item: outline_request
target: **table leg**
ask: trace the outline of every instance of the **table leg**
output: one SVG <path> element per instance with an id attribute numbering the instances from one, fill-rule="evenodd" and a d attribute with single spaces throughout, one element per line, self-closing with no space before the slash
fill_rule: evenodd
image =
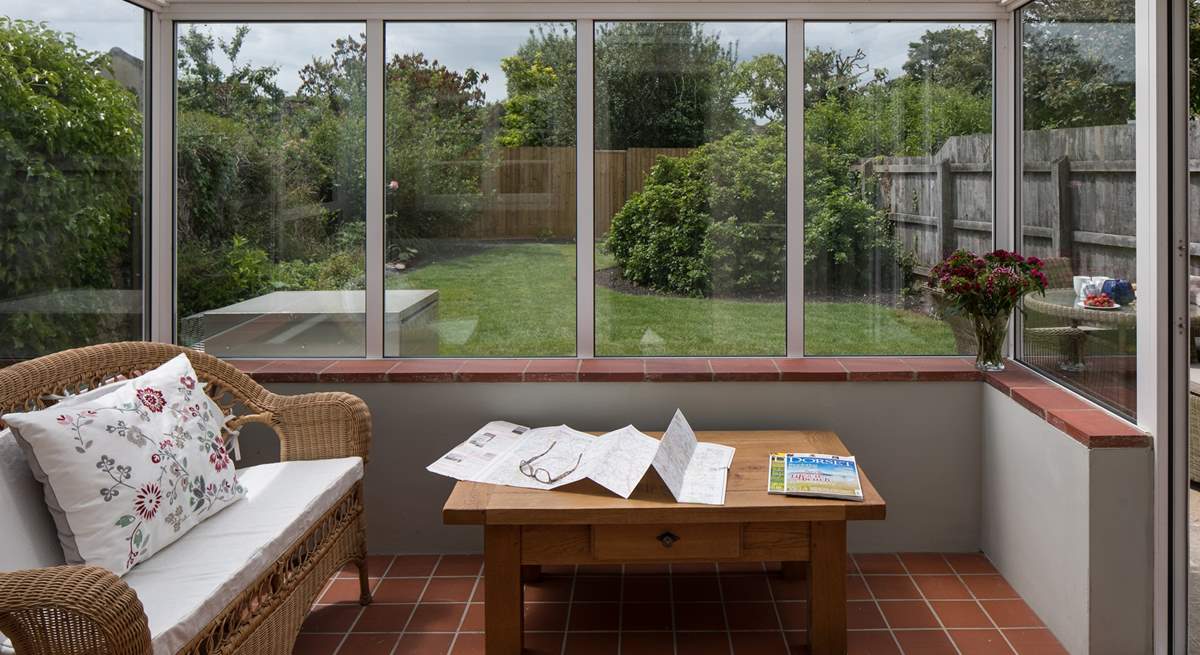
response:
<path id="1" fill-rule="evenodd" d="M 523 586 L 521 578 L 521 526 L 489 525 L 485 527 L 484 559 L 485 601 L 485 648 L 487 655 L 520 655 L 523 648 Z"/>
<path id="2" fill-rule="evenodd" d="M 811 522 L 810 543 L 811 557 L 808 583 L 809 595 L 809 642 L 811 655 L 845 655 L 847 647 L 847 620 L 846 587 L 847 564 L 846 523 L 842 521 Z"/>

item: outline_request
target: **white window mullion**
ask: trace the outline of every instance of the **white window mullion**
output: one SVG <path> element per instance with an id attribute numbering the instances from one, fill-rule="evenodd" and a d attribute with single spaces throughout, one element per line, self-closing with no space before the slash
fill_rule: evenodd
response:
<path id="1" fill-rule="evenodd" d="M 151 18 L 151 48 L 149 52 L 151 73 L 149 98 L 150 184 L 149 214 L 150 250 L 147 260 L 149 268 L 149 340 L 170 343 L 175 341 L 175 297 L 174 142 L 174 26 L 171 20 L 156 12 Z"/>
<path id="2" fill-rule="evenodd" d="M 385 49 L 383 20 L 367 20 L 366 31 L 367 49 L 366 174 L 366 310 L 366 357 L 379 358 L 384 356 L 384 259 L 385 238 L 383 198 L 384 159 L 384 71 Z"/>
<path id="3" fill-rule="evenodd" d="M 804 21 L 799 19 L 787 21 L 786 58 L 786 135 L 787 149 L 786 208 L 786 354 L 790 357 L 804 356 L 804 121 Z"/>
<path id="4" fill-rule="evenodd" d="M 590 358 L 595 356 L 594 259 L 595 248 L 594 227 L 594 84 L 593 63 L 594 29 L 592 19 L 576 20 L 577 60 L 577 135 L 576 139 L 577 175 L 577 245 L 576 352 L 579 357 Z"/>
<path id="5" fill-rule="evenodd" d="M 1013 14 L 1008 18 L 996 21 L 994 31 L 993 146 L 993 191 L 994 195 L 993 248 L 1024 252 L 1024 246 L 1021 242 L 1017 199 L 1021 177 L 1021 163 L 1016 159 L 1019 153 L 1016 114 L 1018 110 L 1019 87 L 1017 80 L 1015 59 L 1020 51 L 1016 43 L 1015 23 L 1019 14 Z M 1014 357 L 1019 353 L 1018 337 L 1019 319 L 1014 311 L 1007 338 L 1007 352 Z"/>

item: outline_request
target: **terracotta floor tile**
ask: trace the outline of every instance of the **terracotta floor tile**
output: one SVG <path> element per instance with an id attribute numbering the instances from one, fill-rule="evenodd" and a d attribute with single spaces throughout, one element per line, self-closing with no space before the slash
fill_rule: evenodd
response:
<path id="1" fill-rule="evenodd" d="M 1022 599 L 1011 599 L 1009 600 L 989 600 L 981 601 L 982 606 L 999 628 L 1022 628 L 1043 627 L 1042 623 L 1032 609 Z"/>
<path id="2" fill-rule="evenodd" d="M 469 604 L 462 623 L 460 630 L 466 632 L 482 632 L 484 629 L 484 606 L 482 603 L 474 602 Z"/>
<path id="3" fill-rule="evenodd" d="M 857 575 L 853 575 L 847 577 L 847 599 L 851 601 L 858 600 L 870 600 L 872 597 L 862 577 Z"/>
<path id="4" fill-rule="evenodd" d="M 1000 575 L 969 575 L 962 579 L 975 597 L 979 599 L 1009 599 L 1020 597 Z"/>
<path id="5" fill-rule="evenodd" d="M 669 631 L 662 632 L 622 632 L 620 649 L 621 655 L 665 655 L 674 651 L 674 635 Z"/>
<path id="6" fill-rule="evenodd" d="M 787 579 L 779 575 L 772 575 L 769 579 L 772 596 L 775 601 L 790 600 L 807 600 L 807 580 L 803 579 Z"/>
<path id="7" fill-rule="evenodd" d="M 474 576 L 479 574 L 482 568 L 483 560 L 482 555 L 444 555 L 434 571 L 434 576 Z"/>
<path id="8" fill-rule="evenodd" d="M 486 597 L 485 580 L 481 577 L 480 577 L 471 598 L 472 602 L 484 602 Z"/>
<path id="9" fill-rule="evenodd" d="M 343 639 L 343 634 L 300 634 L 292 649 L 292 655 L 333 655 Z"/>
<path id="10" fill-rule="evenodd" d="M 391 555 L 369 555 L 367 559 L 368 571 L 368 576 L 373 578 L 378 577 L 385 577 L 386 572 L 395 556 Z M 357 565 L 353 563 L 349 563 L 343 567 L 338 573 L 338 577 L 351 578 L 357 579 L 359 573 Z"/>
<path id="11" fill-rule="evenodd" d="M 566 640 L 565 655 L 616 655 L 618 651 L 618 636 L 616 632 L 599 633 L 569 633 Z"/>
<path id="12" fill-rule="evenodd" d="M 881 629 L 887 627 L 875 602 L 871 601 L 850 601 L 847 605 L 847 627 L 852 630 L 867 629 Z"/>
<path id="13" fill-rule="evenodd" d="M 447 655 L 455 636 L 451 634 L 424 634 L 406 633 L 400 639 L 394 652 L 409 655 Z M 349 651 L 355 655 L 358 655 L 356 651 Z"/>
<path id="14" fill-rule="evenodd" d="M 361 592 L 360 584 L 358 578 L 337 578 L 331 582 L 319 600 L 319 604 L 332 604 L 339 603 L 358 604 Z M 369 579 L 369 584 L 372 590 L 378 585 L 379 579 Z"/>
<path id="15" fill-rule="evenodd" d="M 543 577 L 539 582 L 524 585 L 525 601 L 552 602 L 565 602 L 570 600 L 572 579 L 564 577 Z"/>
<path id="16" fill-rule="evenodd" d="M 553 632 L 560 632 L 567 629 L 568 603 L 529 603 L 525 605 L 524 626 L 526 631 Z"/>
<path id="17" fill-rule="evenodd" d="M 808 607 L 806 602 L 789 602 L 777 602 L 776 606 L 779 616 L 781 624 L 784 630 L 805 630 L 808 626 Z"/>
<path id="18" fill-rule="evenodd" d="M 466 602 L 470 600 L 477 578 L 471 577 L 465 578 L 435 577 L 430 579 L 421 597 L 421 602 Z"/>
<path id="19" fill-rule="evenodd" d="M 913 580 L 923 596 L 927 599 L 934 600 L 962 600 L 974 598 L 970 592 L 956 575 L 914 575 Z"/>
<path id="20" fill-rule="evenodd" d="M 943 555 L 954 570 L 960 574 L 997 574 L 996 570 L 989 560 L 981 553 L 951 553 Z"/>
<path id="21" fill-rule="evenodd" d="M 767 576 L 763 575 L 724 575 L 720 577 L 720 581 L 723 598 L 726 602 L 735 601 L 768 601 L 772 598 Z"/>
<path id="22" fill-rule="evenodd" d="M 415 608 L 409 621 L 406 631 L 411 632 L 440 632 L 457 630 L 464 616 L 467 604 L 426 604 L 422 603 Z"/>
<path id="23" fill-rule="evenodd" d="M 348 631 L 362 610 L 362 606 L 354 605 L 328 605 L 316 607 L 310 611 L 302 626 L 302 632 L 331 633 L 344 633 Z"/>
<path id="24" fill-rule="evenodd" d="M 848 655 L 902 655 L 891 632 L 886 630 L 873 630 L 871 631 L 852 631 L 848 633 Z"/>
<path id="25" fill-rule="evenodd" d="M 524 638 L 524 655 L 560 655 L 562 651 L 564 636 L 562 633 L 527 633 Z"/>
<path id="26" fill-rule="evenodd" d="M 639 631 L 668 631 L 672 629 L 672 608 L 670 603 L 623 603 L 621 630 L 626 631 L 630 630 Z"/>
<path id="27" fill-rule="evenodd" d="M 741 602 L 725 603 L 726 615 L 730 631 L 745 630 L 779 630 L 779 624 L 774 611 L 770 603 Z"/>
<path id="28" fill-rule="evenodd" d="M 386 573 L 386 577 L 408 577 L 427 576 L 432 574 L 439 557 L 438 555 L 398 555 L 392 562 Z"/>
<path id="29" fill-rule="evenodd" d="M 620 603 L 574 603 L 571 605 L 569 631 L 614 631 L 619 629 Z"/>
<path id="30" fill-rule="evenodd" d="M 459 633 L 456 637 L 450 651 L 449 655 L 485 655 L 484 635 L 479 633 Z"/>
<path id="31" fill-rule="evenodd" d="M 694 631 L 698 630 L 709 631 L 726 629 L 724 609 L 721 603 L 677 603 L 674 607 L 675 630 L 680 631 Z"/>
<path id="32" fill-rule="evenodd" d="M 1009 647 L 999 630 L 949 630 L 950 635 L 962 655 L 1013 655 L 1013 650 Z"/>
<path id="33" fill-rule="evenodd" d="M 895 554 L 886 553 L 884 554 L 855 554 L 853 557 L 859 568 L 863 574 L 902 574 L 906 572 L 899 559 Z"/>
<path id="34" fill-rule="evenodd" d="M 691 655 L 730 655 L 731 651 L 729 640 L 729 633 L 723 632 L 681 632 L 676 634 L 676 653 Z"/>
<path id="35" fill-rule="evenodd" d="M 902 553 L 898 555 L 906 570 L 911 574 L 949 574 L 954 572 L 949 564 L 940 553 Z"/>
<path id="36" fill-rule="evenodd" d="M 672 578 L 673 598 L 676 603 L 683 602 L 716 601 L 721 599 L 721 589 L 717 576 L 697 576 L 676 577 Z"/>
<path id="37" fill-rule="evenodd" d="M 419 600 L 427 581 L 425 578 L 415 578 L 399 579 L 393 578 L 381 580 L 379 586 L 375 588 L 373 597 L 375 603 L 415 603 Z"/>
<path id="38" fill-rule="evenodd" d="M 1050 631 L 1046 629 L 1011 629 L 1002 631 L 1019 655 L 1067 655 L 1066 651 Z"/>
<path id="39" fill-rule="evenodd" d="M 782 633 L 777 631 L 751 632 L 730 632 L 734 655 L 788 655 L 788 648 Z"/>
<path id="40" fill-rule="evenodd" d="M 362 614 L 354 625 L 352 632 L 381 632 L 399 633 L 403 631 L 412 613 L 414 606 L 410 604 L 384 605 L 384 604 L 368 606 L 364 608 Z M 457 621 L 449 630 L 457 629 Z"/>
<path id="41" fill-rule="evenodd" d="M 611 576 L 603 577 L 579 577 L 575 579 L 573 600 L 577 602 L 612 601 L 617 601 L 621 599 L 622 580 L 618 577 Z"/>
<path id="42" fill-rule="evenodd" d="M 901 631 L 894 633 L 905 655 L 959 655 L 956 649 L 944 630 L 938 630 L 923 630 Z"/>
<path id="43" fill-rule="evenodd" d="M 939 627 L 937 620 L 924 601 L 880 601 L 879 606 L 889 627 L 893 629 L 918 629 Z"/>
<path id="44" fill-rule="evenodd" d="M 868 575 L 863 578 L 876 599 L 884 600 L 915 599 L 920 598 L 920 594 L 910 578 L 906 576 L 872 575 Z"/>
<path id="45" fill-rule="evenodd" d="M 929 601 L 944 628 L 989 628 L 993 627 L 989 618 L 976 601 Z"/>
<path id="46" fill-rule="evenodd" d="M 400 638 L 400 634 L 351 634 L 346 637 L 339 652 L 348 654 L 361 655 L 391 655 Z M 413 653 L 413 655 L 429 655 L 435 651 L 403 651 Z M 441 655 L 445 655 L 445 650 L 441 650 Z"/>
<path id="47" fill-rule="evenodd" d="M 625 602 L 669 602 L 671 595 L 671 585 L 670 578 L 657 576 L 626 576 L 624 579 L 623 598 Z"/>

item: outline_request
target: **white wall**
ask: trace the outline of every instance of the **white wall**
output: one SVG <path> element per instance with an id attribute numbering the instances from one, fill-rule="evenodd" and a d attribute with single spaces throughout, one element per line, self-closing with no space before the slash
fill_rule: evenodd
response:
<path id="1" fill-rule="evenodd" d="M 976 551 L 980 545 L 980 384 L 967 382 L 864 382 L 576 383 L 389 383 L 335 385 L 366 400 L 372 412 L 374 432 L 367 482 L 368 541 L 372 552 L 479 552 L 482 533 L 475 527 L 443 527 L 439 512 L 453 481 L 425 472 L 424 467 L 489 420 L 502 418 L 530 425 L 569 424 L 582 430 L 607 430 L 631 423 L 647 430 L 663 429 L 676 406 L 682 409 L 695 429 L 829 429 L 837 432 L 889 503 L 887 521 L 861 522 L 850 526 L 850 547 L 856 551 Z M 244 437 L 245 464 L 274 457 L 273 449 L 248 429 Z M 333 389 L 334 385 L 272 384 L 272 391 L 290 393 Z"/>
<path id="2" fill-rule="evenodd" d="M 982 549 L 1073 655 L 1125 655 L 1150 652 L 1151 584 L 1151 451 L 1147 448 L 1088 449 L 992 387 L 983 384 L 982 413 Z"/>

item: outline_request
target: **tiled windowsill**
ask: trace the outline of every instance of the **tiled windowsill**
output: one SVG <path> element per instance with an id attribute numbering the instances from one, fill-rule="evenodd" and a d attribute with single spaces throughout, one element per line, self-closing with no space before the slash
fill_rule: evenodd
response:
<path id="1" fill-rule="evenodd" d="M 736 358 L 714 359 L 691 358 L 567 359 L 478 359 L 330 360 L 304 359 L 278 360 L 230 360 L 233 364 L 261 383 L 563 382 L 686 382 L 869 381 L 873 382 L 984 381 L 1088 448 L 1138 448 L 1150 446 L 1149 436 L 1113 414 L 1090 403 L 1011 360 L 1005 372 L 982 374 L 974 368 L 973 359 L 954 357 L 899 358 L 893 357 L 861 358 Z"/>

